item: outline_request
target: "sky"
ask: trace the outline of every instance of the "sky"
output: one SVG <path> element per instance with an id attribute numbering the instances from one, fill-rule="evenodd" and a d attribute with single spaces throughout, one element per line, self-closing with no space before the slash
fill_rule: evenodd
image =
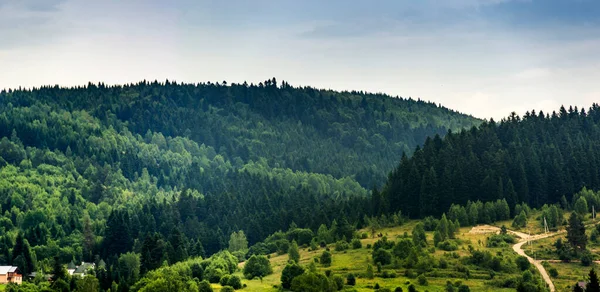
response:
<path id="1" fill-rule="evenodd" d="M 34 87 L 57 84 L 67 86 L 101 82 L 108 84 L 121 84 L 147 80 L 174 80 L 180 82 L 226 81 L 256 83 L 274 77 L 294 85 L 340 90 L 360 90 L 428 100 L 476 117 L 499 120 L 514 111 L 520 116 L 529 110 L 551 112 L 563 105 L 588 107 L 600 97 L 600 0 L 355 0 L 173 0 L 169 1 L 147 0 L 0 0 L 0 88 Z"/>

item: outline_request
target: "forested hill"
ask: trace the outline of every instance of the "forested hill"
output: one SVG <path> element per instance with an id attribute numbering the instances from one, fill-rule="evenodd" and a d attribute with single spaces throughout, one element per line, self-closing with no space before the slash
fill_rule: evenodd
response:
<path id="1" fill-rule="evenodd" d="M 363 186 L 368 188 L 384 182 L 387 174 L 399 160 L 403 152 L 411 153 L 415 146 L 422 144 L 426 137 L 446 133 L 448 129 L 456 130 L 470 127 L 481 122 L 473 118 L 424 101 L 391 97 L 383 94 L 369 94 L 361 92 L 337 92 L 306 87 L 302 88 L 293 87 L 284 81 L 280 84 L 274 79 L 257 85 L 217 83 L 189 84 L 146 82 L 123 86 L 109 86 L 89 84 L 84 87 L 71 88 L 45 87 L 39 89 L 5 92 L 0 95 L 4 106 L 11 104 L 15 107 L 47 106 L 51 111 L 83 111 L 99 120 L 102 125 L 116 129 L 127 129 L 148 139 L 153 132 L 165 137 L 183 137 L 212 148 L 225 159 L 239 164 L 265 159 L 268 166 L 317 173 L 330 174 L 336 178 L 351 176 Z M 52 141 L 38 139 L 29 133 L 16 131 L 26 145 L 56 149 L 64 152 L 69 145 L 73 151 L 77 146 L 75 140 Z M 11 135 L 9 127 L 0 130 L 5 137 Z M 139 169 L 123 169 L 126 176 Z"/>
<path id="2" fill-rule="evenodd" d="M 394 212 L 399 209 L 414 217 L 440 214 L 447 211 L 451 204 L 464 204 L 469 200 L 488 201 L 505 198 L 512 209 L 516 203 L 524 202 L 537 208 L 547 203 L 570 203 L 572 195 L 583 188 L 598 189 L 600 184 L 600 107 L 595 103 L 587 112 L 583 109 L 561 107 L 558 113 L 554 112 L 550 115 L 533 111 L 522 118 L 514 114 L 498 123 L 493 121 L 485 122 L 477 128 L 447 135 L 443 139 L 437 136 L 426 140 L 423 147 L 418 147 L 411 158 L 404 157 L 391 174 L 381 193 L 375 192 L 372 201 L 373 210 L 380 212 Z"/>
<path id="3" fill-rule="evenodd" d="M 45 87 L 35 89 L 3 90 L 0 94 L 0 255 L 0 264 L 15 264 L 26 274 L 33 271 L 51 272 L 51 264 L 103 259 L 111 270 L 120 255 L 130 251 L 140 255 L 146 270 L 158 263 L 175 263 L 189 256 L 208 255 L 225 248 L 232 233 L 243 229 L 251 245 L 278 230 L 286 230 L 292 223 L 315 230 L 322 224 L 330 225 L 337 220 L 342 227 L 359 222 L 368 211 L 368 192 L 364 186 L 385 182 L 385 176 L 404 152 L 423 142 L 425 137 L 478 124 L 478 120 L 426 102 L 358 92 L 336 92 L 311 88 L 296 88 L 270 80 L 258 85 L 145 83 L 122 86 L 89 85 L 75 88 Z M 147 253 L 157 245 L 167 252 L 157 255 Z"/>

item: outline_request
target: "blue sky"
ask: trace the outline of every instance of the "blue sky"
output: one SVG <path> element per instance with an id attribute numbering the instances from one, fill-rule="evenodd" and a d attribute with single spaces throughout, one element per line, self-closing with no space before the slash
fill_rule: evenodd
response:
<path id="1" fill-rule="evenodd" d="M 588 106 L 600 99 L 600 0 L 558 0 L 379 0 L 365 1 L 319 0 L 195 1 L 117 0 L 95 1 L 73 0 L 0 0 L 0 88 L 51 84 L 74 85 L 101 81 L 112 84 L 134 82 L 144 79 L 152 80 L 256 82 L 272 77 L 298 85 L 308 85 L 324 88 L 373 91 L 434 101 L 451 108 L 483 118 L 502 118 L 515 110 L 519 115 L 530 109 L 553 111 L 562 104 Z"/>

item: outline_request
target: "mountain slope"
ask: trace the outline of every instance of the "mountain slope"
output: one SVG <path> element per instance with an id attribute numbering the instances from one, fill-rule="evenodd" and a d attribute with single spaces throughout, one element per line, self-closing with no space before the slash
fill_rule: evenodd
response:
<path id="1" fill-rule="evenodd" d="M 118 255 L 131 251 L 144 255 L 144 248 L 151 243 L 164 247 L 164 252 L 158 262 L 174 263 L 188 256 L 211 254 L 227 247 L 229 233 L 243 229 L 251 244 L 293 224 L 315 230 L 322 224 L 330 224 L 336 219 L 346 226 L 359 221 L 368 210 L 368 192 L 364 187 L 383 182 L 386 173 L 403 152 L 422 142 L 426 136 L 476 125 L 478 120 L 429 103 L 355 92 L 337 92 L 307 88 L 296 88 L 271 80 L 259 85 L 184 84 L 147 82 L 124 86 L 89 85 L 75 88 L 46 87 L 30 90 L 5 90 L 0 93 L 0 228 L 0 263 L 16 264 L 26 273 L 40 269 L 49 273 L 55 258 L 62 262 L 92 260 L 97 256 L 116 268 Z"/>
<path id="2" fill-rule="evenodd" d="M 354 92 L 336 92 L 311 88 L 295 88 L 284 82 L 279 87 L 274 79 L 258 85 L 233 84 L 229 86 L 214 84 L 185 84 L 146 82 L 124 86 L 89 85 L 85 87 L 67 89 L 54 87 L 30 91 L 20 91 L 2 94 L 3 102 L 19 106 L 30 106 L 37 103 L 47 104 L 53 110 L 77 111 L 82 110 L 99 119 L 105 125 L 111 125 L 115 128 L 125 127 L 135 134 L 146 135 L 147 131 L 158 132 L 163 136 L 186 137 L 200 144 L 212 147 L 227 160 L 241 159 L 244 163 L 265 158 L 270 166 L 310 172 L 330 174 L 337 178 L 352 176 L 365 187 L 383 183 L 387 173 L 399 159 L 403 152 L 409 153 L 427 137 L 477 125 L 481 121 L 426 102 L 390 97 L 385 95 Z M 67 145 L 46 145 L 65 151 Z M 25 144 L 36 144 L 31 139 L 24 139 Z M 11 130 L 5 130 L 3 135 L 8 136 Z"/>

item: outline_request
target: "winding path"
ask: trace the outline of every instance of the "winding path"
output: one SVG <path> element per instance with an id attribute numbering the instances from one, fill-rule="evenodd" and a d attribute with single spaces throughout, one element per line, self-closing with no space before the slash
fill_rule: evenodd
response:
<path id="1" fill-rule="evenodd" d="M 561 230 L 556 232 L 541 234 L 531 235 L 524 233 L 516 231 L 511 230 L 507 230 L 507 232 L 516 236 L 519 238 L 519 242 L 513 245 L 513 250 L 518 254 L 527 258 L 529 262 L 535 266 L 538 270 L 549 288 L 550 292 L 556 292 L 555 287 L 549 275 L 542 264 L 540 260 L 535 260 L 526 254 L 522 247 L 522 246 L 528 242 L 550 237 L 566 232 L 566 230 Z M 476 233 L 480 233 L 499 232 L 500 228 L 493 226 L 485 225 L 483 226 L 478 226 L 476 230 L 472 230 Z"/>
<path id="2" fill-rule="evenodd" d="M 544 267 L 541 263 L 541 261 L 537 261 L 532 258 L 526 254 L 522 247 L 525 244 L 530 241 L 533 241 L 557 235 L 566 231 L 562 230 L 560 231 L 551 233 L 541 234 L 530 236 L 526 234 L 512 231 L 507 231 L 520 237 L 520 241 L 513 246 L 513 250 L 518 254 L 527 258 L 529 262 L 535 266 L 538 270 L 547 284 L 549 288 L 550 292 L 556 292 L 555 287 L 550 277 Z"/>

